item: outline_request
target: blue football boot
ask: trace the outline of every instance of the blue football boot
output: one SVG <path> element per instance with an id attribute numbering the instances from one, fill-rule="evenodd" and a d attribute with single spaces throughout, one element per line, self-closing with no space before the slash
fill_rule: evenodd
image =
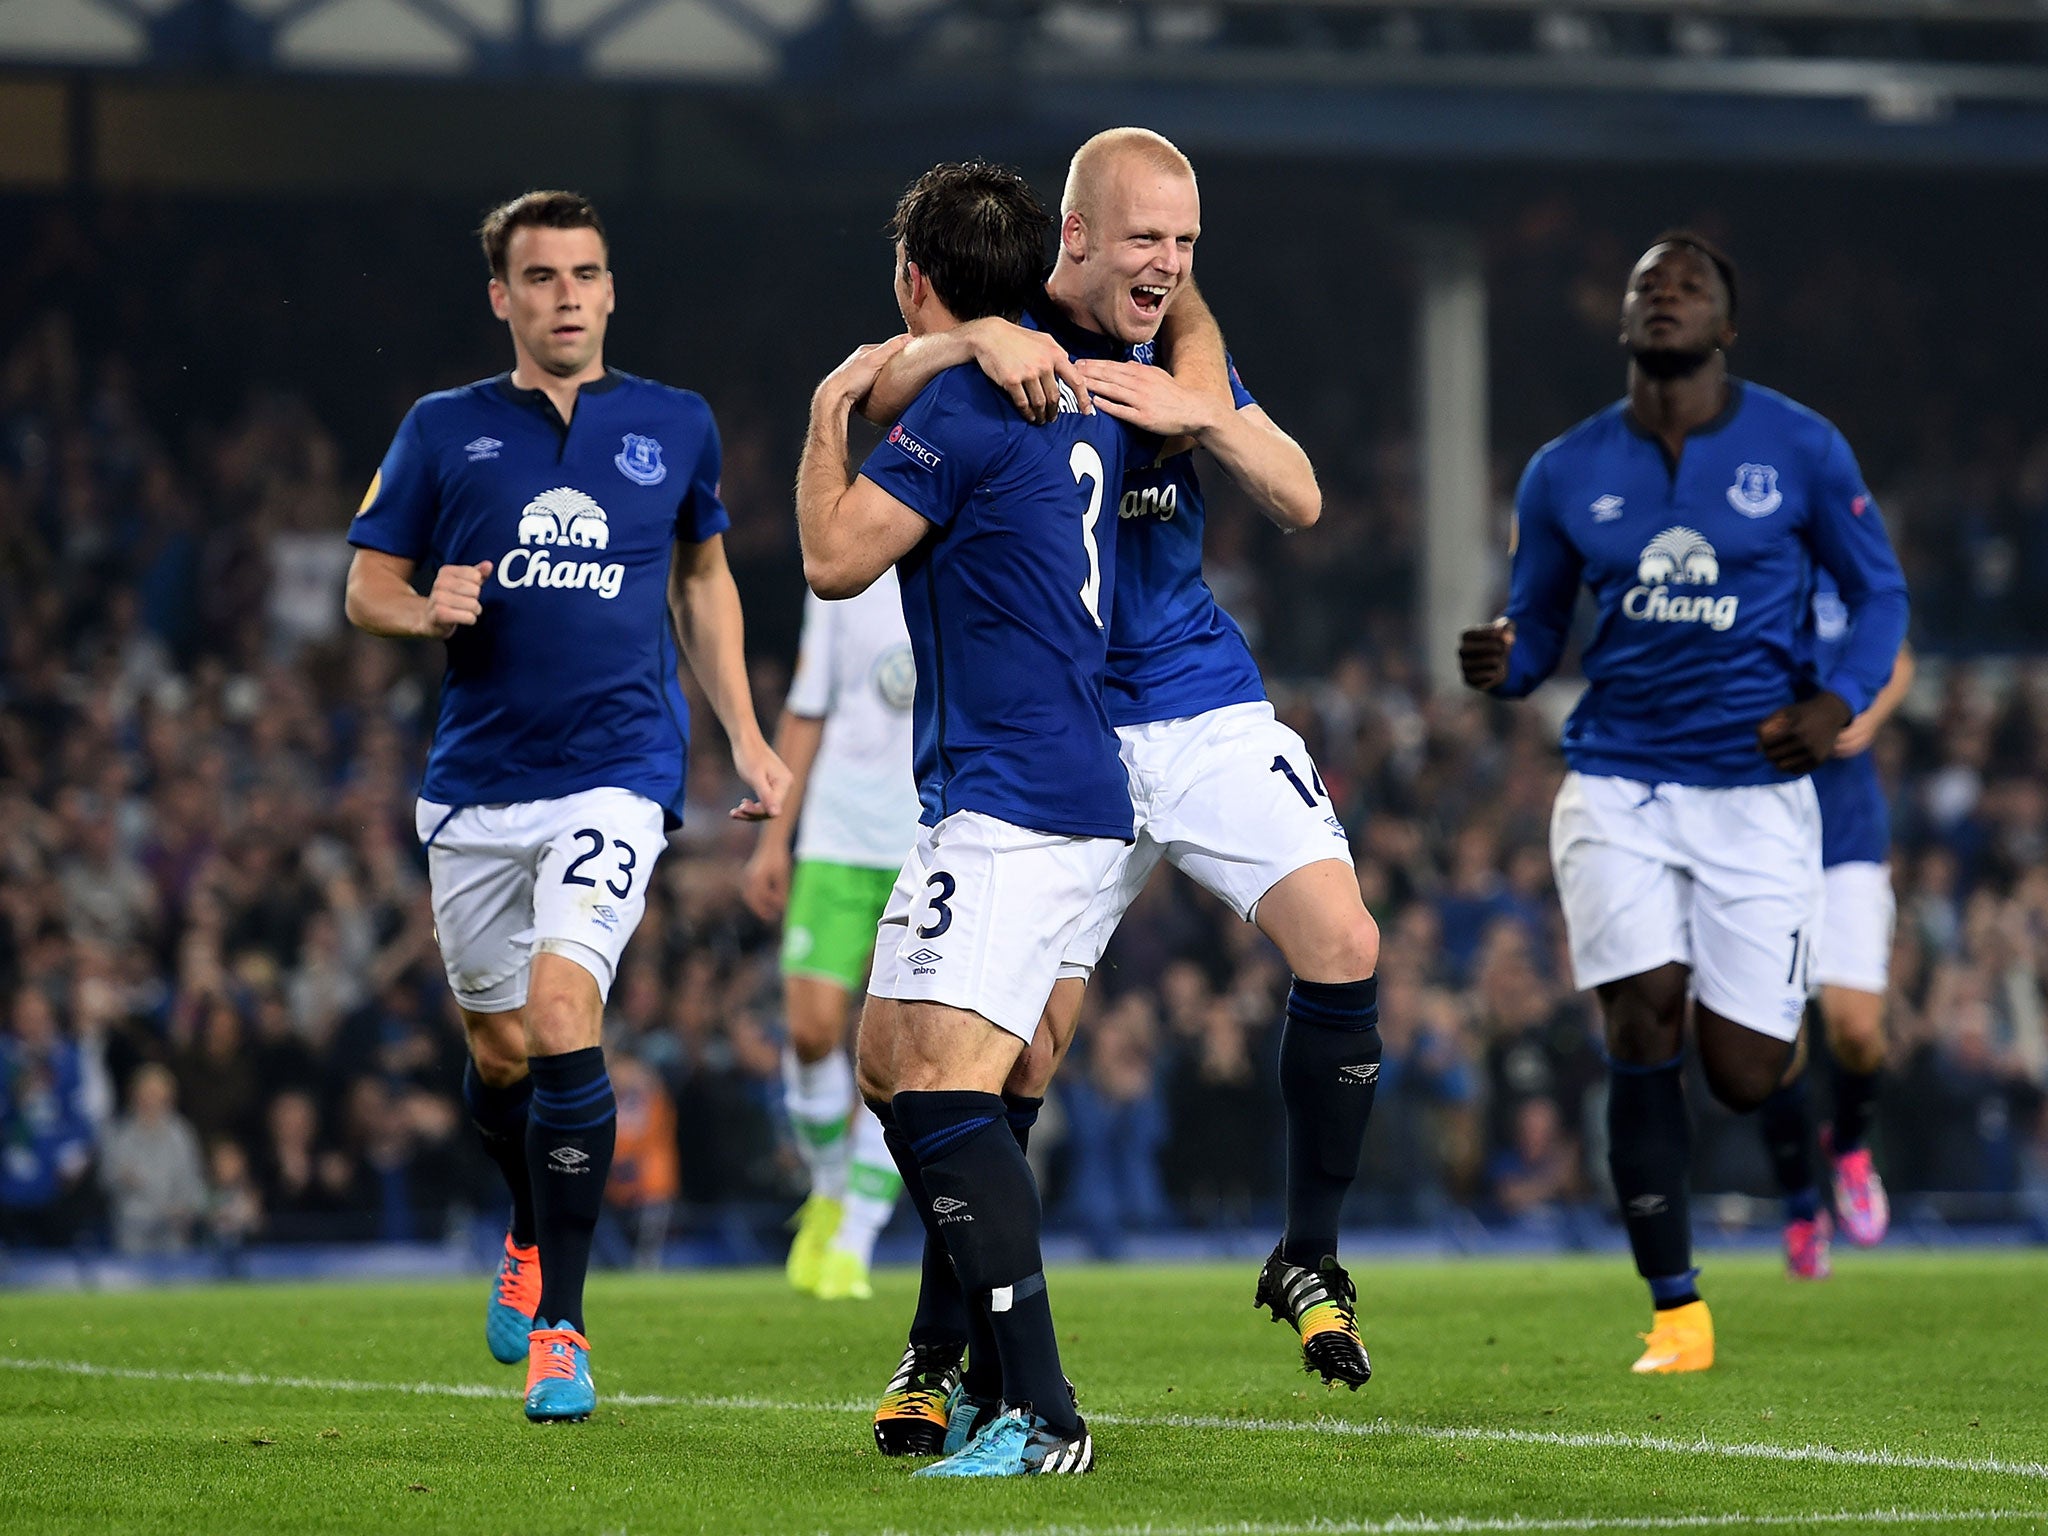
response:
<path id="1" fill-rule="evenodd" d="M 1053 1474 L 1082 1474 L 1094 1469 L 1093 1439 L 1083 1421 L 1071 1437 L 1060 1434 L 1028 1408 L 1011 1408 L 985 1426 L 962 1451 L 912 1474 L 916 1476 L 959 1477 L 996 1477 Z"/>
<path id="2" fill-rule="evenodd" d="M 535 1329 L 529 1334 L 529 1374 L 524 1406 L 526 1417 L 534 1423 L 582 1422 L 595 1410 L 596 1395 L 588 1361 L 588 1341 L 582 1334 L 564 1323 Z"/>
<path id="3" fill-rule="evenodd" d="M 502 1364 L 516 1364 L 527 1357 L 529 1337 L 542 1290 L 537 1246 L 517 1247 L 508 1233 L 488 1304 L 486 1322 L 487 1343 L 494 1358 Z"/>

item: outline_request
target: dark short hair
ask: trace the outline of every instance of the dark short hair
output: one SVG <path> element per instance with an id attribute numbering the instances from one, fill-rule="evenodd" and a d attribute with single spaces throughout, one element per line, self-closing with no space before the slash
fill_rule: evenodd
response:
<path id="1" fill-rule="evenodd" d="M 1042 290 L 1050 265 L 1047 252 L 1054 221 L 1024 178 L 1013 170 L 979 160 L 937 165 L 916 179 L 900 197 L 888 232 L 903 244 L 905 258 L 918 266 L 948 310 L 962 322 L 996 315 L 1015 320 Z"/>
<path id="2" fill-rule="evenodd" d="M 1647 250 L 1669 245 L 1691 250 L 1709 262 L 1720 276 L 1728 297 L 1728 318 L 1731 323 L 1735 320 L 1738 307 L 1738 280 L 1736 268 L 1732 260 L 1718 245 L 1702 234 L 1687 228 L 1674 228 L 1659 234 L 1651 243 Z"/>
<path id="3" fill-rule="evenodd" d="M 507 253 L 512 233 L 520 227 L 563 229 L 588 228 L 594 230 L 604 244 L 609 260 L 609 240 L 602 221 L 593 204 L 579 193 L 560 190 L 536 190 L 527 192 L 489 211 L 477 231 L 492 275 L 502 281 L 507 275 Z"/>

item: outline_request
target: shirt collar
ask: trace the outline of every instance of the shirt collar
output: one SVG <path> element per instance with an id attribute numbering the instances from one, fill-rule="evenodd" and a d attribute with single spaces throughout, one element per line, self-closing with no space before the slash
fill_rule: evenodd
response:
<path id="1" fill-rule="evenodd" d="M 1072 356 L 1088 357 L 1119 361 L 1128 360 L 1129 352 L 1125 344 L 1115 338 L 1074 324 L 1049 296 L 1033 299 L 1026 313 L 1027 322 L 1057 339 Z"/>
<path id="2" fill-rule="evenodd" d="M 1686 434 L 1688 439 L 1718 432 L 1730 423 L 1740 408 L 1745 392 L 1744 381 L 1730 374 L 1726 379 L 1727 396 L 1722 408 L 1711 418 Z M 1641 438 L 1662 444 L 1661 440 L 1637 418 L 1630 403 L 1624 400 L 1622 413 L 1625 424 L 1632 433 Z"/>
<path id="3" fill-rule="evenodd" d="M 552 400 L 541 389 L 522 389 L 513 384 L 510 371 L 497 376 L 495 382 L 498 392 L 509 401 L 534 409 L 543 409 L 550 415 L 555 414 Z M 618 369 L 608 368 L 600 378 L 586 382 L 577 389 L 579 397 L 605 394 L 619 387 L 624 382 L 624 376 Z"/>

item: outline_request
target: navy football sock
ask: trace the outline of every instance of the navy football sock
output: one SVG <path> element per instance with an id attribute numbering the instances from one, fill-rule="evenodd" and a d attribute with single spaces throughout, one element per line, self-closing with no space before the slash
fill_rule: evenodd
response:
<path id="1" fill-rule="evenodd" d="M 1287 1262 L 1314 1269 L 1325 1256 L 1335 1256 L 1342 1205 L 1357 1173 L 1376 1092 L 1382 1049 L 1378 1031 L 1377 978 L 1336 984 L 1293 981 L 1280 1041 L 1279 1076 L 1286 1117 L 1286 1224 L 1280 1252 Z"/>
<path id="2" fill-rule="evenodd" d="M 1040 1115 L 1044 1102 L 1044 1098 L 1007 1093 L 1002 1094 L 1006 1120 L 1021 1151 L 1028 1152 L 1031 1131 Z"/>
<path id="3" fill-rule="evenodd" d="M 940 1230 L 971 1303 L 986 1307 L 1000 1358 L 1003 1400 L 1012 1406 L 1027 1404 L 1058 1433 L 1074 1434 L 1079 1424 L 1062 1370 L 1042 1269 L 1039 1198 L 1034 1180 L 998 1095 L 963 1091 L 898 1093 L 894 1101 L 898 1121 L 922 1167 Z"/>
<path id="4" fill-rule="evenodd" d="M 984 1400 L 1000 1397 L 1002 1388 L 1000 1358 L 995 1333 L 986 1307 L 969 1307 L 969 1344 L 963 1386 L 970 1395 Z M 1020 1151 L 1028 1151 L 1030 1133 L 1043 1106 L 1043 1098 L 1005 1093 L 1003 1097 L 1006 1121 Z"/>
<path id="5" fill-rule="evenodd" d="M 1837 1063 L 1833 1074 L 1834 1102 L 1831 1152 L 1840 1156 L 1859 1149 L 1867 1138 L 1878 1088 L 1879 1074 L 1852 1072 Z"/>
<path id="6" fill-rule="evenodd" d="M 1784 1197 L 1787 1220 L 1813 1220 L 1818 1210 L 1818 1195 L 1812 1166 L 1807 1084 L 1804 1074 L 1789 1084 L 1781 1085 L 1759 1108 L 1759 1122 L 1777 1186 Z"/>
<path id="7" fill-rule="evenodd" d="M 1638 1272 L 1649 1282 L 1658 1307 L 1677 1306 L 1693 1298 L 1688 1192 L 1691 1130 L 1681 1071 L 1681 1057 L 1650 1067 L 1611 1063 L 1608 1114 L 1610 1168 Z"/>
<path id="8" fill-rule="evenodd" d="M 905 1192 L 925 1229 L 920 1290 L 908 1337 L 911 1344 L 964 1346 L 969 1336 L 968 1308 L 953 1263 L 938 1230 L 921 1169 L 900 1127 L 890 1100 L 866 1099 L 867 1106 L 883 1126 L 885 1143 L 904 1183 Z"/>
<path id="9" fill-rule="evenodd" d="M 543 1327 L 564 1325 L 584 1333 L 583 1296 L 591 1249 L 616 1140 L 616 1106 L 601 1047 L 528 1058 L 533 1089 L 525 1144 L 533 1190 L 542 1284 L 536 1324 Z"/>
<path id="10" fill-rule="evenodd" d="M 529 1103 L 533 1089 L 530 1074 L 510 1085 L 498 1088 L 482 1080 L 472 1059 L 466 1060 L 461 1093 L 486 1152 L 504 1176 L 513 1202 L 508 1230 L 515 1246 L 530 1247 L 535 1243 L 535 1220 L 532 1187 L 525 1145 Z"/>

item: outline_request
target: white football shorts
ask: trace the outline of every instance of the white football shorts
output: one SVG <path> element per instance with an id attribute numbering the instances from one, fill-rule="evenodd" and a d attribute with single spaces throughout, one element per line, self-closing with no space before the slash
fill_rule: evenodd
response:
<path id="1" fill-rule="evenodd" d="M 868 991 L 879 998 L 940 1003 L 974 1012 L 1027 1043 L 1032 1039 L 1068 948 L 1115 863 L 1129 846 L 1116 839 L 1058 835 L 1027 830 L 982 813 L 960 812 L 924 829 L 900 874 L 880 923 Z"/>
<path id="2" fill-rule="evenodd" d="M 1572 772 L 1565 778 L 1552 811 L 1551 852 L 1570 941 L 1576 984 L 1584 990 L 1676 962 L 1691 968 L 1691 993 L 1702 1005 L 1739 1024 L 1787 1042 L 1799 1034 L 1823 912 L 1819 807 L 1810 781 L 1720 788 L 1649 783 Z"/>
<path id="3" fill-rule="evenodd" d="M 1347 835 L 1300 735 L 1277 719 L 1269 701 L 1223 707 L 1197 716 L 1118 728 L 1136 818 L 1137 841 L 1125 847 L 1061 966 L 1061 976 L 1089 976 L 1123 917 L 1163 858 L 1229 905 L 1245 921 L 1253 920 L 1259 900 L 1285 877 L 1313 863 L 1334 859 L 1353 862 Z"/>
<path id="4" fill-rule="evenodd" d="M 1896 901 L 1889 864 L 1861 861 L 1833 865 L 1824 870 L 1825 910 L 1811 976 L 1815 986 L 1839 987 L 1882 996 L 1887 991 L 1896 912 Z"/>
<path id="5" fill-rule="evenodd" d="M 588 969 L 607 998 L 620 956 L 644 912 L 647 883 L 667 842 L 662 808 L 644 796 L 619 788 L 595 788 L 558 799 L 454 808 L 422 800 L 416 806 L 416 830 L 427 850 L 436 931 L 451 989 L 464 1009 L 477 1013 L 508 1012 L 526 1004 L 532 955 L 538 949 L 556 953 Z"/>

